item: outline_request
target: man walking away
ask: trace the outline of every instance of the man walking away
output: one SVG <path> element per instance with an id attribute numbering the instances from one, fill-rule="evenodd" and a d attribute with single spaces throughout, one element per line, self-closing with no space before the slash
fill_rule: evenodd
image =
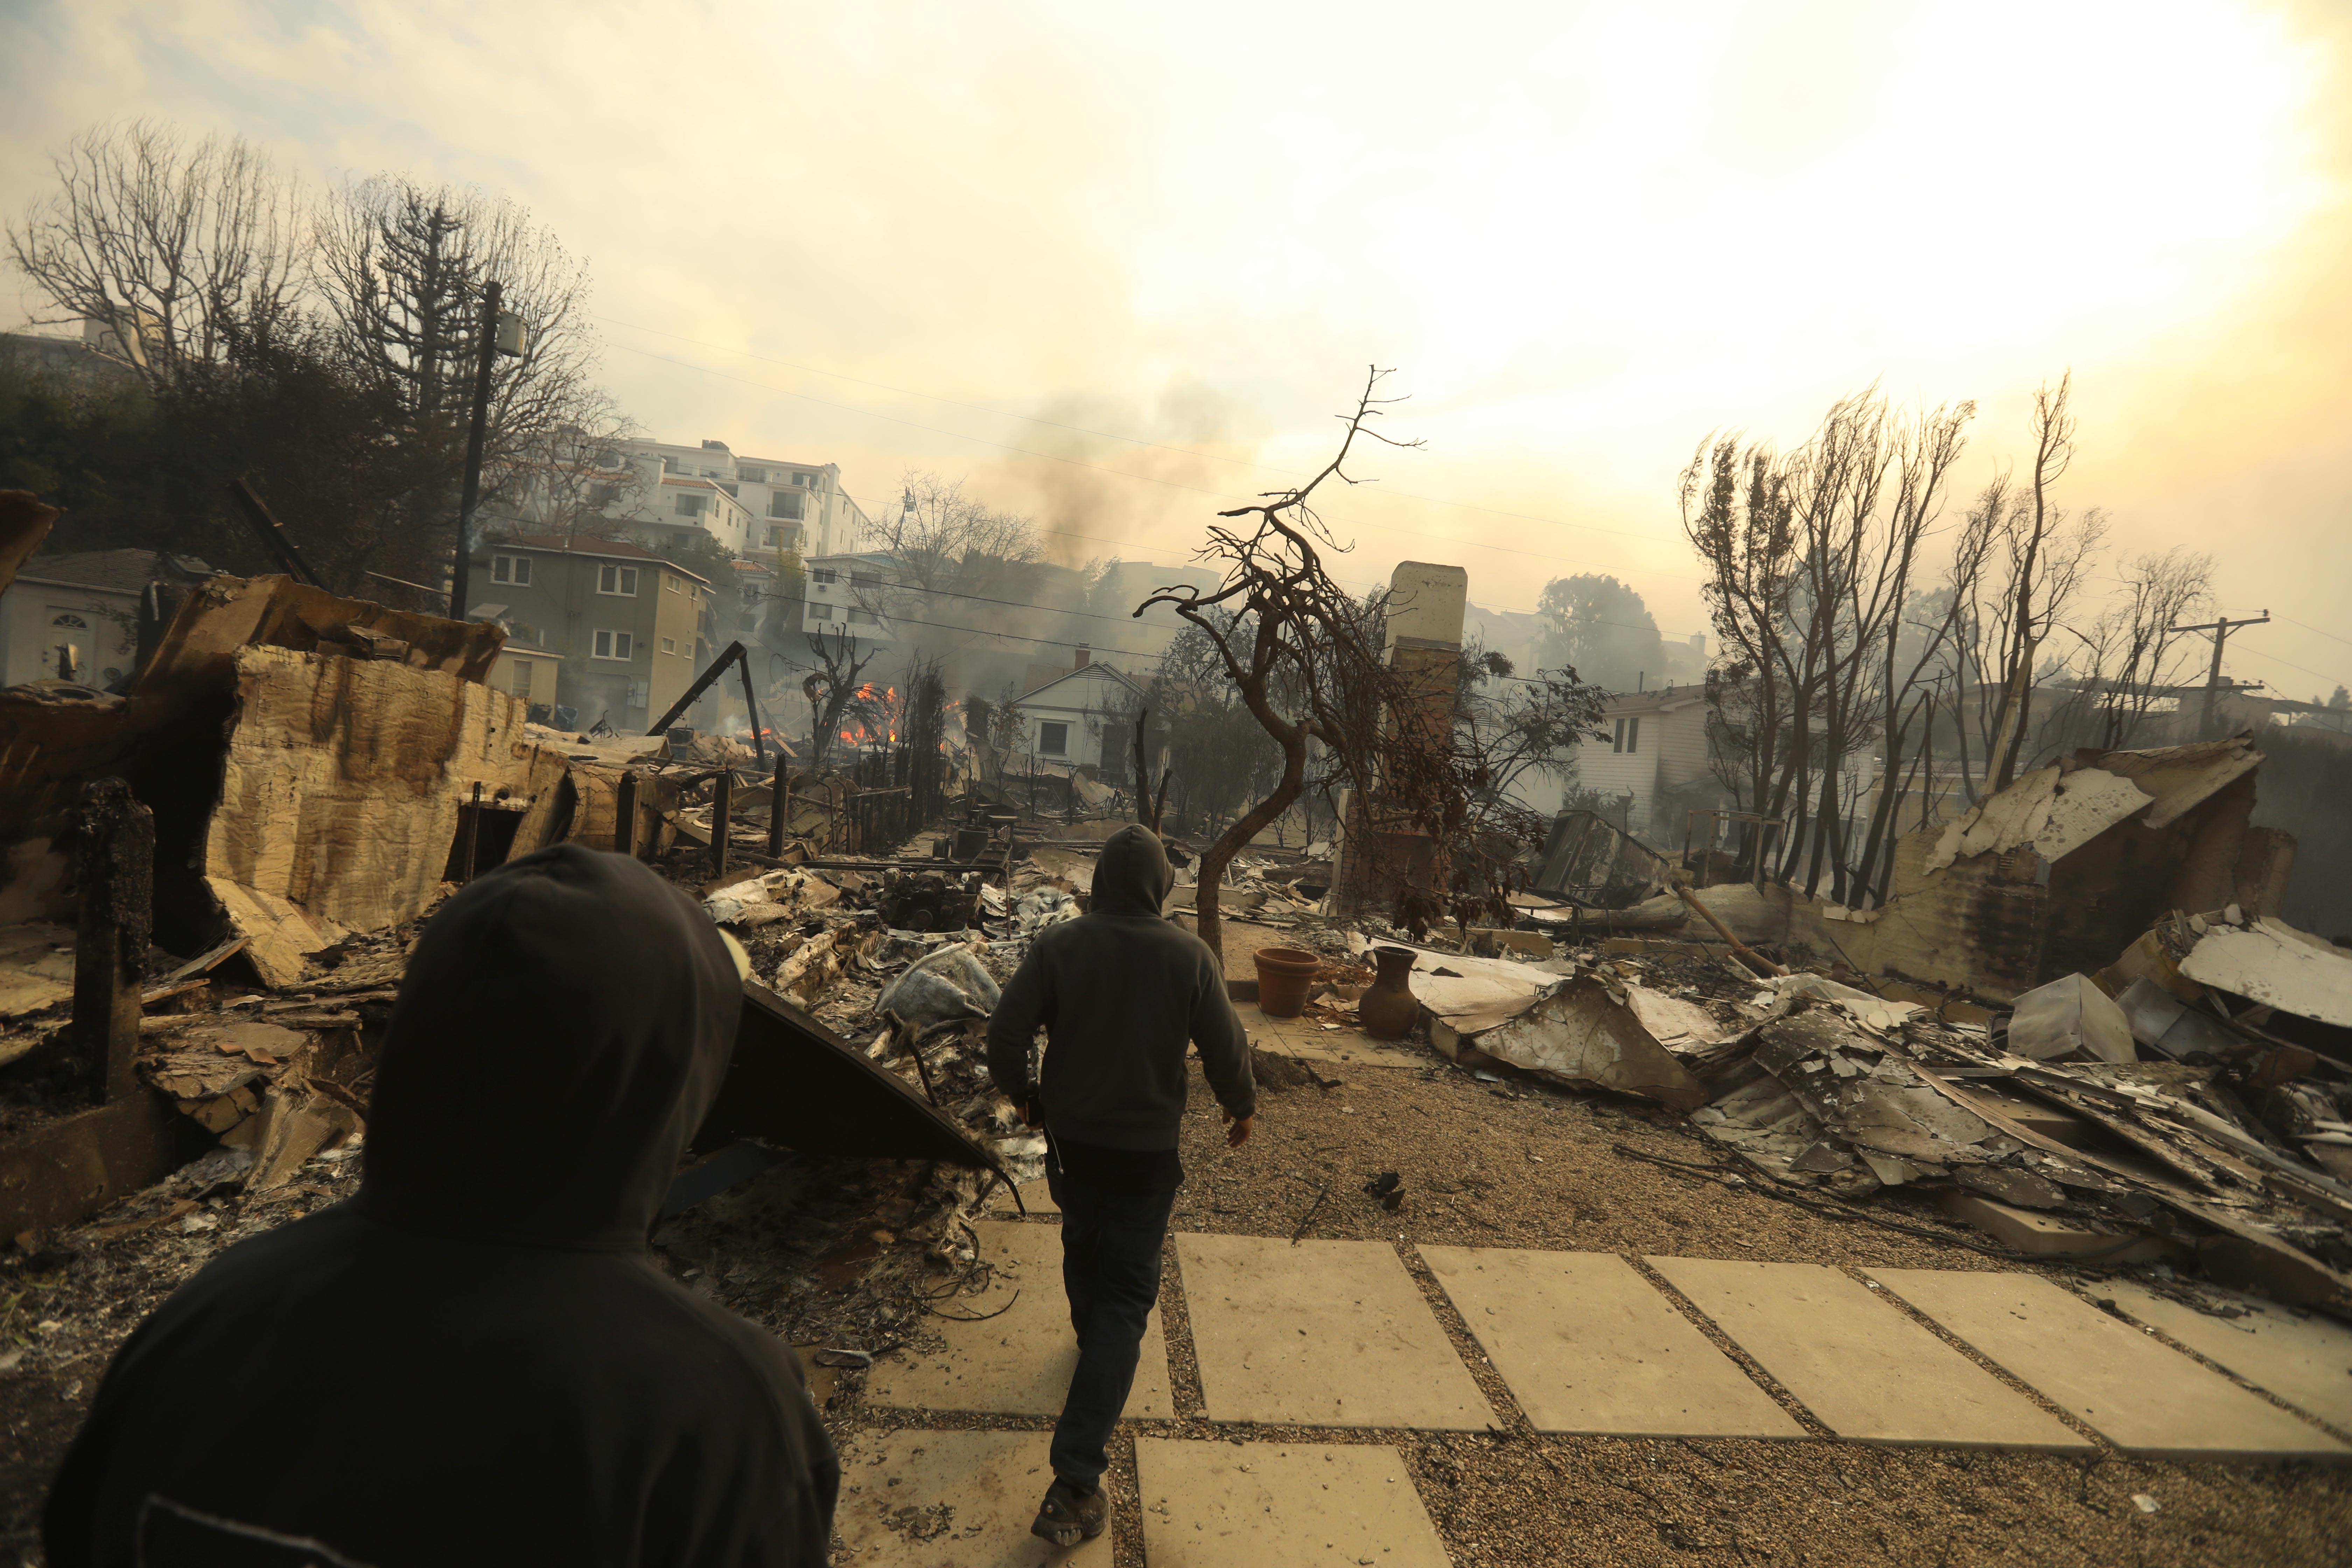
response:
<path id="1" fill-rule="evenodd" d="M 1099 1480 L 1108 1464 L 1106 1447 L 1129 1396 L 1148 1319 L 1158 1299 L 1167 1222 L 1183 1173 L 1177 1149 L 1187 1094 L 1186 1042 L 1197 1043 L 1205 1075 L 1223 1111 L 1231 1147 L 1248 1138 L 1255 1105 L 1246 1038 L 1229 1001 L 1221 968 L 1204 942 L 1160 916 L 1175 878 L 1157 834 L 1131 825 L 1105 842 L 1097 864 L 1088 914 L 1044 930 L 1004 992 L 988 1026 L 988 1066 L 996 1086 L 1046 1133 L 1048 1189 L 1062 1212 L 1065 1285 L 1081 1354 L 1051 1445 L 1052 1482 L 1032 1531 L 1062 1547 L 1100 1535 L 1109 1517 Z M 1040 1086 L 1030 1078 L 1030 1047 L 1041 1025 L 1049 1036 Z"/>
<path id="2" fill-rule="evenodd" d="M 646 1235 L 684 1152 L 725 1076 L 741 1007 L 740 980 L 726 943 L 698 903 L 627 858 L 562 844 L 484 874 L 434 915 L 413 953 L 377 1068 L 359 1195 L 232 1247 L 172 1295 L 123 1344 L 48 1497 L 44 1541 L 52 1568 L 295 1563 L 375 1568 L 814 1568 L 825 1561 L 839 1468 L 791 1351 L 772 1335 L 667 1279 L 647 1258 Z"/>

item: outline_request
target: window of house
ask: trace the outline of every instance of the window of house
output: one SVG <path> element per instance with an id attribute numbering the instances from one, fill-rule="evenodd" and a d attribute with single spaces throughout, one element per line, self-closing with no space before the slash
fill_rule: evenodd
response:
<path id="1" fill-rule="evenodd" d="M 769 517 L 797 521 L 804 518 L 805 498 L 802 494 L 787 489 L 778 489 L 770 498 Z"/>
<path id="2" fill-rule="evenodd" d="M 793 478 L 793 482 L 795 486 L 809 487 L 814 484 L 815 476 L 803 472 L 796 472 Z"/>
<path id="3" fill-rule="evenodd" d="M 492 561 L 492 581 L 498 584 L 518 585 L 530 585 L 532 580 L 531 573 L 532 563 L 530 558 L 506 555 L 494 555 Z"/>
<path id="4" fill-rule="evenodd" d="M 1066 752 L 1068 725 L 1065 722 L 1041 722 L 1039 729 L 1039 750 L 1042 754 L 1059 756 Z"/>
<path id="5" fill-rule="evenodd" d="M 627 661 L 634 658 L 634 637 L 629 631 L 596 630 L 593 634 L 593 648 L 594 658 Z"/>
<path id="6" fill-rule="evenodd" d="M 739 465 L 739 477 L 744 482 L 762 484 L 767 482 L 766 469 L 761 467 Z"/>
<path id="7" fill-rule="evenodd" d="M 664 573 L 663 577 L 663 585 L 667 591 L 675 594 L 680 591 L 682 586 L 681 580 Z"/>
<path id="8" fill-rule="evenodd" d="M 600 508 L 614 504 L 618 499 L 619 486 L 608 483 L 597 483 L 591 486 L 588 492 L 588 505 Z"/>
<path id="9" fill-rule="evenodd" d="M 836 568 L 817 567 L 811 570 L 810 575 L 813 584 L 830 585 L 835 584 L 838 580 Z"/>
<path id="10" fill-rule="evenodd" d="M 739 494 L 738 483 L 722 481 L 719 488 L 731 499 L 738 498 Z"/>
<path id="11" fill-rule="evenodd" d="M 879 588 L 882 584 L 882 581 L 878 574 L 874 573 L 854 573 L 851 577 L 851 584 L 854 588 L 869 590 Z"/>
<path id="12" fill-rule="evenodd" d="M 879 625 L 879 617 L 875 612 L 854 606 L 847 610 L 847 621 L 853 625 Z"/>
<path id="13" fill-rule="evenodd" d="M 660 639 L 661 651 L 667 654 L 673 654 L 677 651 L 675 638 L 664 637 Z"/>
<path id="14" fill-rule="evenodd" d="M 599 567 L 598 593 L 620 596 L 636 596 L 638 593 L 638 569 L 634 567 L 605 564 Z"/>
<path id="15" fill-rule="evenodd" d="M 664 473 L 682 475 L 688 472 L 682 460 L 668 456 L 665 456 L 660 458 Z"/>
<path id="16" fill-rule="evenodd" d="M 1614 722 L 1612 752 L 1620 753 L 1634 753 L 1638 749 L 1639 716 L 1618 717 Z"/>
<path id="17" fill-rule="evenodd" d="M 796 543 L 801 531 L 797 527 L 772 524 L 766 529 L 765 544 L 771 548 L 782 548 Z"/>
<path id="18" fill-rule="evenodd" d="M 531 661 L 524 659 L 514 659 L 512 663 L 511 694 L 519 698 L 529 699 L 531 689 L 533 667 Z"/>
<path id="19" fill-rule="evenodd" d="M 690 518 L 698 518 L 703 514 L 705 501 L 709 498 L 690 495 L 681 495 L 676 498 L 675 509 L 677 515 Z"/>

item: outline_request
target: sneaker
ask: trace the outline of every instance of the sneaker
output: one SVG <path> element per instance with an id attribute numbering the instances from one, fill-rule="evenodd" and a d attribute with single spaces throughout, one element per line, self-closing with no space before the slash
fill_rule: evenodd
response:
<path id="1" fill-rule="evenodd" d="M 1103 1534 L 1108 1521 L 1108 1496 L 1100 1487 L 1083 1494 L 1066 1481 L 1057 1479 L 1050 1487 L 1032 1528 L 1032 1533 L 1061 1548 L 1072 1547 Z"/>

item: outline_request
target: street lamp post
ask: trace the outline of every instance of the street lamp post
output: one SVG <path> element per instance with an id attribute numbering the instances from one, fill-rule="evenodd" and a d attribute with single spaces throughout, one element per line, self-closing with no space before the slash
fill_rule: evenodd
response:
<path id="1" fill-rule="evenodd" d="M 528 351 L 528 335 L 520 317 L 501 311 L 502 284 L 494 280 L 486 285 L 475 393 L 467 445 L 448 611 L 450 618 L 465 620 L 469 593 L 470 536 L 479 497 L 479 484 L 495 357 L 500 353 L 521 358 Z"/>

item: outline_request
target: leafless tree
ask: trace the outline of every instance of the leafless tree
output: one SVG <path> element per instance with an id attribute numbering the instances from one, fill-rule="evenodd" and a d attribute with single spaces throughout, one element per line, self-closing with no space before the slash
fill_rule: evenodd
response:
<path id="1" fill-rule="evenodd" d="M 1304 483 L 1218 515 L 1233 523 L 1213 525 L 1200 558 L 1223 565 L 1223 583 L 1211 593 L 1187 586 L 1155 593 L 1136 607 L 1135 616 L 1163 604 L 1200 632 L 1250 714 L 1281 752 L 1281 771 L 1266 795 L 1227 827 L 1202 856 L 1198 869 L 1197 929 L 1203 942 L 1223 956 L 1219 900 L 1224 870 L 1240 849 L 1297 800 L 1305 784 L 1309 739 L 1320 739 L 1369 800 L 1375 782 L 1385 784 L 1399 817 L 1449 830 L 1462 816 L 1459 798 L 1417 788 L 1431 770 L 1415 760 L 1430 752 L 1450 758 L 1450 736 L 1425 732 L 1450 729 L 1451 690 L 1440 691 L 1433 727 L 1425 715 L 1428 696 L 1390 672 L 1378 642 L 1363 637 L 1360 606 L 1328 574 L 1324 552 L 1341 550 L 1311 501 L 1327 481 L 1358 482 L 1344 470 L 1360 437 L 1404 447 L 1369 427 L 1395 400 L 1375 396 L 1385 373 L 1374 366 L 1351 413 L 1339 416 L 1346 428 L 1334 458 Z M 1387 695 L 1388 734 L 1362 725 L 1360 694 L 1377 691 Z"/>
<path id="2" fill-rule="evenodd" d="M 241 139 L 209 136 L 192 142 L 175 130 L 144 120 L 100 125 L 78 137 L 53 161 L 58 186 L 6 229 L 9 256 L 46 300 L 45 325 L 96 321 L 111 332 L 111 350 L 133 366 L 152 391 L 174 387 L 190 367 L 215 363 L 228 355 L 233 341 L 269 342 L 292 323 L 301 304 L 304 246 L 297 194 L 262 155 Z"/>
<path id="3" fill-rule="evenodd" d="M 2035 448 L 2026 487 L 2020 492 L 1998 479 L 1979 501 L 1979 510 L 1997 520 L 2004 572 L 1999 593 L 1977 619 L 1982 631 L 1971 643 L 1978 655 L 1979 692 L 1998 685 L 1985 751 L 1985 789 L 1997 791 L 2013 782 L 2030 730 L 2038 660 L 2044 644 L 2068 614 L 2106 533 L 2105 513 L 2095 507 L 2075 514 L 2057 506 L 2052 493 L 2071 465 L 2076 426 L 2070 408 L 2071 371 L 2055 384 L 2038 387 L 2031 425 Z"/>
<path id="4" fill-rule="evenodd" d="M 1913 693 L 1920 667 L 1902 668 L 1902 619 L 1973 404 L 1895 412 L 1874 387 L 1834 404 L 1807 445 L 1783 457 L 1767 447 L 1711 437 L 1684 472 L 1681 488 L 1686 533 L 1710 571 L 1703 591 L 1727 657 L 1709 675 L 1709 729 L 1735 800 L 1789 825 L 1778 838 L 1780 875 L 1795 875 L 1801 856 L 1809 896 L 1829 873 L 1834 897 L 1848 899 L 1857 878 L 1865 887 L 1886 835 L 1877 819 L 1858 852 L 1852 842 L 1851 760 L 1878 742 L 1891 758 L 1921 710 Z M 1764 877 L 1764 833 L 1750 835 L 1751 874 Z"/>
<path id="5" fill-rule="evenodd" d="M 2088 709 L 2087 714 L 2061 713 L 2061 729 L 2080 733 L 2100 750 L 2126 749 L 2138 738 L 2152 710 L 2189 680 L 2201 654 L 2199 644 L 2168 636 L 2174 625 L 2203 619 L 2211 607 L 2213 557 L 2177 547 L 2161 553 L 2142 553 L 2123 563 L 2118 588 L 2106 607 L 2087 627 L 2065 626 L 2077 644 L 2076 706 Z"/>
<path id="6" fill-rule="evenodd" d="M 608 447 L 625 429 L 611 399 L 593 380 L 599 356 L 587 315 L 588 281 L 584 266 L 520 204 L 477 189 L 425 185 L 404 176 L 350 181 L 330 193 L 318 207 L 310 248 L 310 279 L 340 363 L 362 384 L 380 388 L 404 411 L 407 440 L 438 456 L 436 480 L 411 500 L 416 527 L 446 526 L 461 469 L 478 362 L 486 287 L 494 280 L 502 286 L 501 309 L 520 318 L 528 329 L 528 351 L 520 356 L 495 355 L 485 443 L 486 505 L 511 510 L 520 499 L 507 490 L 541 479 L 558 451 Z"/>
<path id="7" fill-rule="evenodd" d="M 812 738 L 808 766 L 821 771 L 833 744 L 845 722 L 858 721 L 864 715 L 860 705 L 872 702 L 870 683 L 864 680 L 864 672 L 881 650 L 870 647 L 860 653 L 857 638 L 845 633 L 825 634 L 811 634 L 806 640 L 817 666 L 803 680 L 801 687 L 812 711 Z"/>

